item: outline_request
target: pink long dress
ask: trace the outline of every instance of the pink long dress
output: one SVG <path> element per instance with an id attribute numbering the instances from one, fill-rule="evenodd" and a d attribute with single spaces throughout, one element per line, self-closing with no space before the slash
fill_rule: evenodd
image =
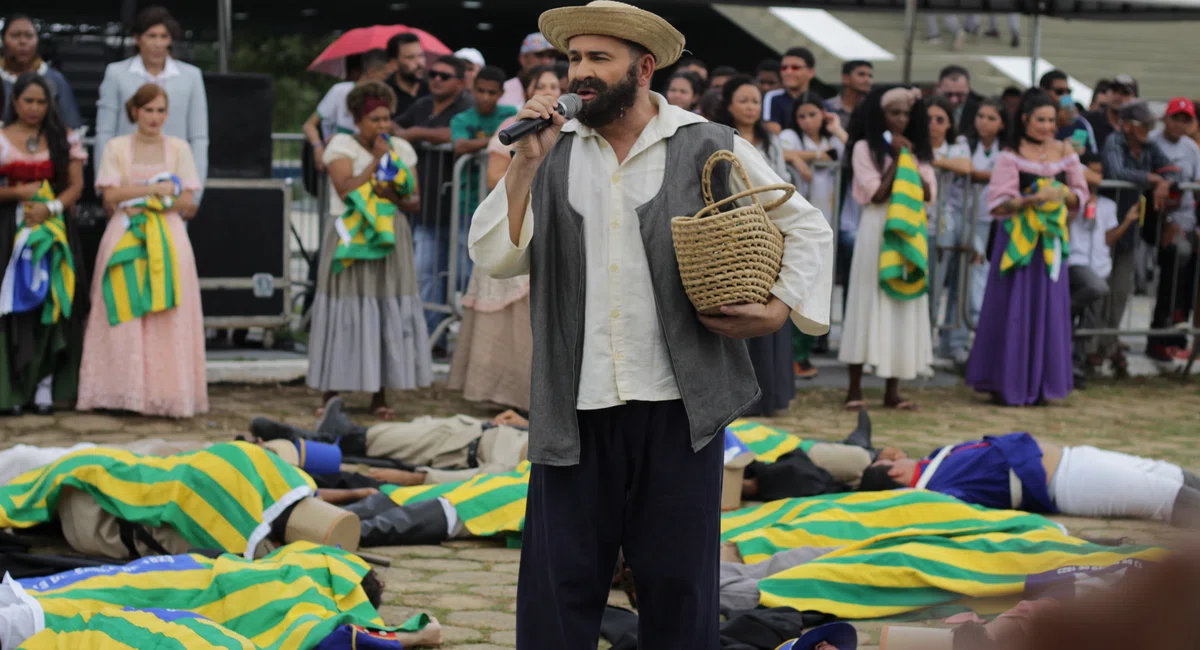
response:
<path id="1" fill-rule="evenodd" d="M 110 219 L 99 248 L 91 290 L 92 307 L 85 333 L 77 409 L 84 410 L 101 408 L 132 411 L 148 415 L 187 417 L 208 411 L 204 334 L 199 286 L 194 255 L 183 219 L 174 211 L 167 216 L 175 246 L 180 278 L 181 294 L 177 307 L 111 326 L 102 294 L 102 282 L 109 258 L 125 230 L 120 211 Z M 195 191 L 201 188 L 187 141 L 164 135 L 162 154 L 142 143 L 135 146 L 132 136 L 121 136 L 108 141 L 96 179 L 97 190 L 102 193 L 105 188 L 142 184 L 160 172 L 170 171 L 180 178 L 184 189 Z"/>

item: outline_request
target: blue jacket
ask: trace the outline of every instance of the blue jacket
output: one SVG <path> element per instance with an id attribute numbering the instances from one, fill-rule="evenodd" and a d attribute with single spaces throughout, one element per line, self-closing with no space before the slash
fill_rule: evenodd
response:
<path id="1" fill-rule="evenodd" d="M 996 509 L 1011 509 L 1009 470 L 1013 471 L 1021 482 L 1023 495 L 1020 509 L 1029 512 L 1054 514 L 1058 511 L 1048 491 L 1048 481 L 1042 461 L 1042 451 L 1036 440 L 1028 433 L 1020 432 L 996 436 L 987 436 L 983 440 L 958 444 L 942 462 L 926 485 L 926 489 L 953 496 L 965 502 Z M 936 455 L 936 451 L 920 464 L 922 472 Z"/>

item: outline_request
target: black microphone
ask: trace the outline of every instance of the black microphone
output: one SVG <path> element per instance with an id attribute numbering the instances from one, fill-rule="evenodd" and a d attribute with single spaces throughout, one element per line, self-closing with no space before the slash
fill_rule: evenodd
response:
<path id="1" fill-rule="evenodd" d="M 498 138 L 501 144 L 508 146 L 520 139 L 550 126 L 554 122 L 549 118 L 526 118 L 520 120 L 500 131 Z M 563 94 L 559 99 L 556 109 L 558 113 L 568 120 L 573 119 L 582 107 L 582 101 L 578 94 Z"/>

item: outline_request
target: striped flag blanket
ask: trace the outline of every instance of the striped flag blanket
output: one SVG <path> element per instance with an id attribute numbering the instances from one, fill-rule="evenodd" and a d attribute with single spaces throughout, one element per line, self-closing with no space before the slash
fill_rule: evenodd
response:
<path id="1" fill-rule="evenodd" d="M 169 610 L 149 610 L 130 609 L 101 612 L 86 612 L 56 621 L 53 628 L 47 627 L 18 646 L 18 650 L 126 650 L 131 647 L 140 650 L 186 650 L 192 648 L 239 650 L 260 650 L 252 641 L 223 627 L 204 617 L 188 612 Z"/>
<path id="2" fill-rule="evenodd" d="M 758 461 L 771 463 L 777 460 L 782 456 L 796 449 L 800 449 L 806 453 L 812 448 L 816 441 L 803 439 L 789 433 L 752 421 L 739 419 L 733 422 L 727 429 L 754 453 Z"/>
<path id="3" fill-rule="evenodd" d="M 105 511 L 126 521 L 149 526 L 170 525 L 197 548 L 217 548 L 252 558 L 259 543 L 268 535 L 272 522 L 290 505 L 315 493 L 315 484 L 309 476 L 272 453 L 248 442 L 215 444 L 207 449 L 164 457 L 140 455 L 112 448 L 82 449 L 18 477 L 0 489 L 0 527 L 27 528 L 54 519 L 60 491 L 65 486 L 88 492 Z"/>
<path id="4" fill-rule="evenodd" d="M 908 149 L 904 147 L 899 154 L 890 202 L 887 209 L 880 254 L 880 286 L 887 295 L 897 300 L 910 300 L 918 298 L 927 292 L 928 249 L 927 228 L 927 217 L 924 204 L 924 191 L 916 159 Z"/>
<path id="5" fill-rule="evenodd" d="M 366 182 L 345 197 L 346 211 L 333 223 L 340 239 L 334 255 L 333 273 L 337 273 L 349 267 L 357 260 L 370 260 L 381 259 L 390 255 L 395 245 L 395 222 L 397 206 L 375 194 L 373 182 Z M 399 197 L 403 198 L 413 194 L 415 183 L 412 173 L 394 149 L 389 149 L 389 153 L 382 156 L 377 163 L 374 180 L 391 186 Z"/>
<path id="6" fill-rule="evenodd" d="M 97 648 L 237 648 L 305 650 L 316 648 L 337 629 L 349 625 L 377 631 L 418 630 L 428 623 L 428 617 L 421 614 L 399 627 L 386 627 L 360 584 L 371 568 L 361 559 L 346 551 L 298 541 L 254 562 L 229 554 L 212 559 L 198 554 L 147 557 L 126 565 L 77 569 L 52 576 L 18 581 L 26 594 L 33 597 L 44 612 L 45 631 L 30 638 L 22 648 Z"/>
<path id="7" fill-rule="evenodd" d="M 1070 565 L 1107 566 L 1128 558 L 1159 560 L 1166 550 L 1142 546 L 1105 547 L 1066 535 L 1057 524 L 1037 514 L 980 508 L 934 492 L 906 490 L 822 496 L 778 501 L 729 513 L 722 517 L 722 540 L 736 543 L 747 563 L 758 563 L 778 551 L 806 546 L 839 546 L 835 552 L 771 576 L 759 583 L 762 606 L 783 606 L 826 613 L 846 619 L 880 618 L 971 597 L 987 598 L 1022 594 L 1026 576 Z"/>
<path id="8" fill-rule="evenodd" d="M 181 295 L 179 268 L 174 240 L 166 215 L 174 205 L 174 197 L 152 195 L 124 201 L 120 206 L 125 212 L 126 230 L 115 247 L 102 277 L 102 291 L 110 325 L 115 326 L 151 313 L 169 310 L 177 306 Z"/>
<path id="9" fill-rule="evenodd" d="M 27 312 L 42 306 L 41 321 L 45 326 L 57 323 L 61 318 L 70 316 L 76 281 L 74 262 L 66 232 L 66 225 L 62 215 L 50 217 L 40 224 L 31 228 L 23 223 L 16 233 L 12 255 L 8 263 L 0 289 L 0 316 L 10 313 Z M 43 181 L 32 202 L 46 203 L 56 199 L 49 182 Z"/>
<path id="10" fill-rule="evenodd" d="M 1006 272 L 1029 265 L 1033 261 L 1034 252 L 1040 239 L 1042 243 L 1043 259 L 1049 274 L 1056 281 L 1064 260 L 1069 256 L 1069 239 L 1068 212 L 1065 202 L 1060 200 L 1028 206 L 1018 214 L 1004 222 L 1005 231 L 1010 235 L 1010 241 L 1002 256 L 1000 270 Z M 1049 186 L 1065 191 L 1065 186 L 1056 180 L 1042 178 L 1026 191 L 1033 195 Z"/>
<path id="11" fill-rule="evenodd" d="M 524 460 L 514 472 L 495 474 L 481 474 L 463 482 L 407 487 L 386 486 L 382 488 L 396 504 L 403 505 L 443 497 L 452 505 L 468 531 L 473 535 L 483 537 L 509 533 L 517 533 L 523 530 L 529 475 L 531 464 Z"/>

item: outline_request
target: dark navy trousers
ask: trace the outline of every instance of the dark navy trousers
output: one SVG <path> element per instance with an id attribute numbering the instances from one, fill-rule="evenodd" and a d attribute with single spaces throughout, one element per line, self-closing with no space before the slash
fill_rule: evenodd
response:
<path id="1" fill-rule="evenodd" d="M 517 596 L 517 650 L 595 650 L 619 549 L 633 573 L 639 609 L 639 646 L 656 650 L 717 650 L 719 646 L 719 535 L 723 447 L 719 435 L 698 452 L 692 451 L 687 416 L 681 400 L 665 402 L 633 402 L 613 408 L 578 412 L 581 444 L 580 464 L 563 467 L 535 464 L 531 470 Z"/>

